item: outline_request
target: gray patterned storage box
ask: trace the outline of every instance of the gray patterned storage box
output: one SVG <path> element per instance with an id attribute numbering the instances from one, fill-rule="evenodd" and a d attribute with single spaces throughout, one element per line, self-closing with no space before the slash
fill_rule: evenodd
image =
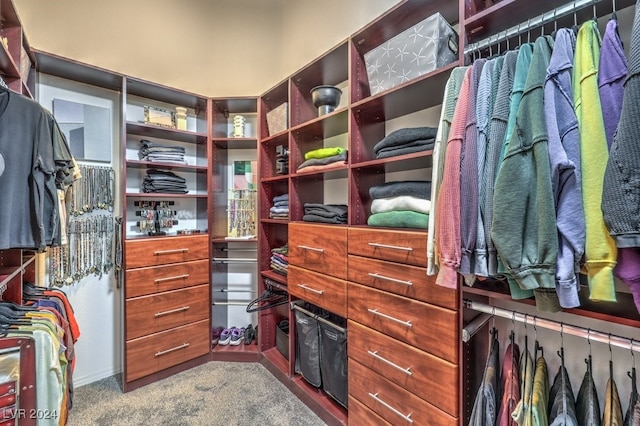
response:
<path id="1" fill-rule="evenodd" d="M 436 13 L 368 52 L 364 56 L 371 93 L 373 95 L 418 77 L 450 63 L 458 59 L 458 36 L 456 32 L 440 13 Z"/>

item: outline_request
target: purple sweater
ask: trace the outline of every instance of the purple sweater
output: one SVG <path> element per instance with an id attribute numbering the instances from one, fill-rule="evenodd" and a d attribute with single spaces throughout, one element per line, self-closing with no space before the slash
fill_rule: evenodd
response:
<path id="1" fill-rule="evenodd" d="M 622 107 L 624 88 L 624 84 L 627 74 L 628 67 L 622 43 L 618 31 L 618 23 L 615 19 L 611 19 L 607 24 L 604 36 L 602 42 L 599 64 L 598 80 L 599 92 L 605 127 L 607 142 L 609 149 L 613 142 L 613 138 L 619 122 Z"/>

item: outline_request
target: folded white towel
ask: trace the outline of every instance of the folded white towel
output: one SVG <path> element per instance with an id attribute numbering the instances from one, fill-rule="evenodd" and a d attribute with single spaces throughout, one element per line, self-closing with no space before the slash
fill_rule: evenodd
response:
<path id="1" fill-rule="evenodd" d="M 374 199 L 371 206 L 371 214 L 392 211 L 399 211 L 406 210 L 429 214 L 432 201 L 412 196 L 399 196 L 395 197 Z"/>

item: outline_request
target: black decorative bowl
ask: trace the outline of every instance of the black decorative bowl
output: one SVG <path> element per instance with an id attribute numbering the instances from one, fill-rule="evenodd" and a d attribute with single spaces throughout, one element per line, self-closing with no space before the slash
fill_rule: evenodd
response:
<path id="1" fill-rule="evenodd" d="M 318 115 L 321 116 L 329 113 L 335 110 L 340 101 L 340 99 L 342 92 L 339 88 L 327 85 L 320 85 L 322 86 L 317 86 L 311 89 L 311 95 L 314 106 L 318 109 Z"/>

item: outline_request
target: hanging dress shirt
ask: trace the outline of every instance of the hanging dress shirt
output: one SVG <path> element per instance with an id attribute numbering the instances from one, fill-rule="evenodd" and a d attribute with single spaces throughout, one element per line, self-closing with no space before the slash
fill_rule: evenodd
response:
<path id="1" fill-rule="evenodd" d="M 562 364 L 555 377 L 549 396 L 549 424 L 552 426 L 580 426 L 576 418 L 575 400 L 570 381 L 566 368 Z"/>
<path id="2" fill-rule="evenodd" d="M 633 419 L 633 414 L 634 408 L 638 401 L 639 400 L 637 388 L 636 374 L 636 370 L 634 366 L 631 372 L 630 377 L 632 384 L 632 389 L 630 393 L 629 400 L 628 408 L 625 415 L 624 422 L 624 426 L 634 426 Z M 639 422 L 635 424 L 640 424 Z"/>
<path id="3" fill-rule="evenodd" d="M 531 355 L 528 350 L 525 349 L 520 358 L 520 378 L 521 382 L 520 395 L 520 399 L 515 408 L 511 414 L 512 418 L 518 425 L 523 426 L 530 413 L 530 405 L 534 376 L 534 365 Z"/>
<path id="4" fill-rule="evenodd" d="M 602 423 L 602 426 L 619 426 L 623 425 L 624 420 L 623 418 L 621 404 L 616 384 L 611 376 L 607 382 L 606 388 L 604 408 Z"/>
<path id="5" fill-rule="evenodd" d="M 436 275 L 439 264 L 439 260 L 436 255 L 435 244 L 436 209 L 437 199 L 440 189 L 443 177 L 445 159 L 446 145 L 449 135 L 458 97 L 462 83 L 467 67 L 457 67 L 452 71 L 445 87 L 445 93 L 443 99 L 441 115 L 432 157 L 431 213 L 429 216 L 429 226 L 427 236 L 427 275 Z"/>
<path id="6" fill-rule="evenodd" d="M 580 425 L 586 425 L 599 426 L 601 421 L 600 406 L 596 387 L 593 379 L 592 370 L 592 361 L 590 355 L 586 361 L 587 369 L 584 375 L 576 400 L 576 411 L 577 419 Z"/>
<path id="7" fill-rule="evenodd" d="M 499 361 L 499 342 L 495 334 L 492 339 L 491 348 L 483 376 L 483 381 L 476 396 L 468 426 L 487 426 L 496 424 L 497 408 L 496 397 L 498 389 L 497 387 L 500 380 L 498 367 Z"/>
<path id="8" fill-rule="evenodd" d="M 557 32 L 545 83 L 545 94 L 544 105 L 549 144 L 549 157 L 551 165 L 551 178 L 556 210 L 556 220 L 558 239 L 558 254 L 556 266 L 555 287 L 560 306 L 564 308 L 574 308 L 580 306 L 578 274 L 585 244 L 585 225 L 582 201 L 580 167 L 580 139 L 577 118 L 573 106 L 572 77 L 575 43 L 575 35 L 573 30 L 564 28 Z"/>
<path id="9" fill-rule="evenodd" d="M 503 360 L 501 377 L 502 381 L 501 391 L 502 395 L 496 426 L 516 426 L 517 424 L 510 415 L 520 399 L 520 376 L 518 360 L 520 356 L 519 348 L 517 344 L 511 343 L 507 348 Z"/>
<path id="10" fill-rule="evenodd" d="M 605 225 L 601 205 L 603 193 L 603 181 L 607 161 L 609 157 L 598 89 L 598 62 L 600 55 L 600 34 L 595 20 L 590 20 L 581 26 L 577 38 L 573 77 L 574 103 L 580 131 L 581 169 L 583 205 L 585 213 L 586 235 L 585 253 L 586 261 L 585 265 L 590 291 L 589 299 L 600 301 L 616 301 L 616 296 L 613 278 L 613 269 L 616 263 L 616 246 Z"/>
<path id="11" fill-rule="evenodd" d="M 525 426 L 548 426 L 548 419 L 547 410 L 549 398 L 549 384 L 548 371 L 546 361 L 543 356 L 540 356 L 536 362 L 534 381 L 531 398 L 531 407 L 530 405 L 531 414 L 525 422 Z"/>

